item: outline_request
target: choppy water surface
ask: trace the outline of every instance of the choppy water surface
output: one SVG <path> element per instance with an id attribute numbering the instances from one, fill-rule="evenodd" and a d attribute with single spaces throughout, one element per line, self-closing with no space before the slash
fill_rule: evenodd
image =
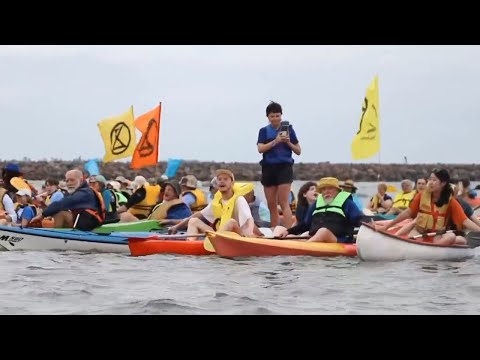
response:
<path id="1" fill-rule="evenodd" d="M 0 285 L 0 313 L 5 314 L 411 314 L 472 314 L 480 312 L 480 264 L 478 258 L 460 262 L 407 261 L 392 263 L 368 263 L 352 258 L 277 257 L 266 258 L 225 259 L 214 256 L 201 257 L 166 255 L 157 255 L 137 258 L 125 255 L 48 252 L 1 252 L 0 265 L 3 275 Z"/>

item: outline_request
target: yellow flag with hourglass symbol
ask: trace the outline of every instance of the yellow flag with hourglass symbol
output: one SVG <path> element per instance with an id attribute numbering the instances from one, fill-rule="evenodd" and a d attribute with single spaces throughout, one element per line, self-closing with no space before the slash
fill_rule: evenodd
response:
<path id="1" fill-rule="evenodd" d="M 362 108 L 362 113 L 358 132 L 355 136 L 351 145 L 351 150 L 352 158 L 355 160 L 363 159 L 371 157 L 380 151 L 379 107 L 378 75 L 374 79 L 370 84 L 367 89 Z"/>
<path id="2" fill-rule="evenodd" d="M 105 163 L 131 156 L 134 153 L 136 145 L 136 138 L 133 109 L 132 105 L 128 111 L 118 116 L 105 119 L 99 122 L 97 125 L 104 143 L 105 149 L 105 154 L 103 160 Z"/>

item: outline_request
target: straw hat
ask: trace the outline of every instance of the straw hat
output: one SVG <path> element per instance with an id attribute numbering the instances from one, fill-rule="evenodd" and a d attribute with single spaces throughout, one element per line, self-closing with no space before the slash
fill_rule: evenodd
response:
<path id="1" fill-rule="evenodd" d="M 344 189 L 346 188 L 351 189 L 354 191 L 356 191 L 358 188 L 354 185 L 354 181 L 351 179 L 347 179 L 349 180 L 346 180 L 339 186 Z"/>
<path id="2" fill-rule="evenodd" d="M 339 185 L 339 181 L 337 178 L 331 177 L 325 177 L 321 179 L 320 180 L 317 186 L 318 191 L 319 191 L 326 187 L 333 187 L 339 189 L 337 190 L 342 190 Z"/>

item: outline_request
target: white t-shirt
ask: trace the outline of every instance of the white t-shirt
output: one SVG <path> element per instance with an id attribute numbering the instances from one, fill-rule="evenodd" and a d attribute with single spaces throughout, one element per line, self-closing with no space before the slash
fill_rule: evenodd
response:
<path id="1" fill-rule="evenodd" d="M 3 196 L 3 206 L 5 210 L 5 211 L 12 219 L 12 223 L 16 223 L 17 221 L 17 215 L 14 208 L 14 204 L 12 200 L 8 194 L 5 194 L 4 198 Z"/>
<path id="2" fill-rule="evenodd" d="M 236 220 L 241 228 L 245 224 L 249 218 L 253 218 L 250 208 L 247 202 L 243 196 L 240 196 L 236 199 L 232 218 Z M 210 204 L 201 211 L 202 216 L 212 224 L 215 220 L 212 208 L 212 201 Z M 222 200 L 221 200 L 224 206 L 228 201 Z"/>

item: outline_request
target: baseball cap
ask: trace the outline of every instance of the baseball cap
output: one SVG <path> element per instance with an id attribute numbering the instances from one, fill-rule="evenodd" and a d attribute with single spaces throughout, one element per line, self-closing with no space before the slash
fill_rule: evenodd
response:
<path id="1" fill-rule="evenodd" d="M 17 191 L 16 195 L 23 196 L 30 196 L 30 197 L 32 196 L 31 191 L 30 189 L 19 189 L 21 190 Z"/>

